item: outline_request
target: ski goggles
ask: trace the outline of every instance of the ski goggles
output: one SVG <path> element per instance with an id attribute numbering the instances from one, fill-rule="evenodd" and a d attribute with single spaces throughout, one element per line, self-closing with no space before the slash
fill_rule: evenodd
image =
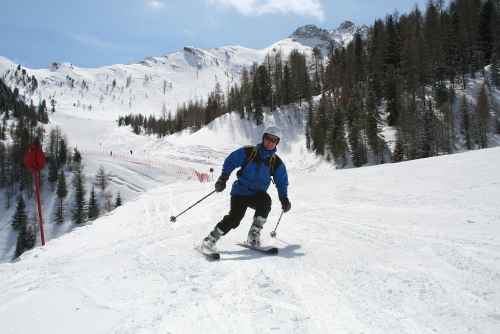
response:
<path id="1" fill-rule="evenodd" d="M 280 139 L 278 138 L 274 139 L 270 137 L 266 134 L 265 133 L 264 137 L 266 140 L 272 143 L 276 143 L 274 144 L 278 143 Z"/>

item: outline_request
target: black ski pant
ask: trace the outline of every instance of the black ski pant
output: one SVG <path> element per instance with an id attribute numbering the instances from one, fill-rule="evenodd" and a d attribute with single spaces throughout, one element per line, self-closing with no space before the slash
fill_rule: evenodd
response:
<path id="1" fill-rule="evenodd" d="M 266 219 L 271 209 L 272 201 L 268 193 L 263 191 L 250 196 L 240 195 L 235 195 L 231 197 L 229 213 L 215 226 L 226 234 L 232 229 L 237 228 L 244 217 L 248 207 L 255 210 L 254 218 L 260 216 Z"/>

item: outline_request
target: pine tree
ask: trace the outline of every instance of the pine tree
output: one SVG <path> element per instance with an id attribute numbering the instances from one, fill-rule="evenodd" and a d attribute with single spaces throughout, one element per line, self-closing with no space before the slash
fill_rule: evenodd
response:
<path id="1" fill-rule="evenodd" d="M 276 91 L 274 83 L 274 74 L 276 70 L 274 61 L 274 57 L 272 57 L 270 52 L 268 52 L 265 57 L 264 62 L 261 66 L 264 66 L 266 76 L 265 81 L 268 87 L 268 92 L 269 94 L 267 98 L 268 103 L 263 105 L 270 107 L 272 111 L 277 104 L 275 92 Z M 264 73 L 261 69 L 262 74 Z"/>
<path id="2" fill-rule="evenodd" d="M 256 77 L 257 81 L 257 88 L 259 91 L 259 96 L 261 100 L 261 106 L 272 107 L 272 94 L 271 83 L 269 79 L 269 73 L 265 65 L 260 65 L 257 69 L 257 73 Z"/>
<path id="3" fill-rule="evenodd" d="M 497 53 L 493 53 L 491 60 L 491 65 L 490 69 L 491 75 L 492 84 L 498 89 L 500 89 L 500 65 Z"/>
<path id="4" fill-rule="evenodd" d="M 8 157 L 7 152 L 7 148 L 3 142 L 0 142 L 0 188 L 2 188 L 6 187 L 8 183 L 7 172 L 7 159 Z"/>
<path id="5" fill-rule="evenodd" d="M 17 240 L 14 258 L 17 258 L 28 249 L 34 247 L 36 240 L 36 236 L 32 227 L 28 223 L 28 216 L 25 210 L 25 203 L 22 195 L 19 195 L 13 222 L 12 224 L 15 230 L 19 231 L 19 234 Z"/>
<path id="6" fill-rule="evenodd" d="M 358 30 L 354 36 L 354 58 L 352 64 L 355 75 L 355 81 L 359 83 L 366 81 L 366 66 L 365 47 L 364 42 Z"/>
<path id="7" fill-rule="evenodd" d="M 387 102 L 387 106 L 386 110 L 387 114 L 387 126 L 393 126 L 397 125 L 399 114 L 399 93 L 399 74 L 392 64 L 390 65 L 386 73 L 386 78 L 384 86 L 384 96 Z"/>
<path id="8" fill-rule="evenodd" d="M 350 154 L 352 163 L 355 167 L 359 167 L 363 165 L 367 162 L 366 153 L 366 149 L 364 145 L 364 141 L 362 135 L 361 104 L 356 96 L 352 96 L 348 104 L 346 113 L 347 117 L 348 139 L 351 149 Z"/>
<path id="9" fill-rule="evenodd" d="M 311 130 L 312 148 L 316 154 L 320 155 L 324 155 L 325 151 L 327 131 L 328 127 L 329 127 L 328 116 L 332 113 L 330 100 L 331 96 L 323 93 L 318 105 L 316 114 L 312 117 L 314 118 L 312 122 Z"/>
<path id="10" fill-rule="evenodd" d="M 458 13 L 458 39 L 460 42 L 459 51 L 460 55 L 461 73 L 464 84 L 464 90 L 466 87 L 467 77 L 467 73 L 472 73 L 476 72 L 478 68 L 477 59 L 478 52 L 477 51 L 477 42 L 479 38 L 478 34 L 479 30 L 479 7 L 481 3 L 480 1 L 461 1 L 456 4 L 456 9 Z"/>
<path id="11" fill-rule="evenodd" d="M 331 153 L 336 164 L 338 164 L 342 169 L 348 162 L 349 148 L 346 139 L 344 127 L 344 111 L 342 105 L 336 105 L 333 111 L 333 120 L 330 133 L 329 144 Z"/>
<path id="12" fill-rule="evenodd" d="M 222 88 L 219 82 L 216 82 L 215 89 L 214 87 L 213 97 L 215 101 L 216 105 L 216 110 L 215 108 L 214 114 L 215 118 L 218 117 L 224 113 L 224 102 L 223 104 L 224 98 Z"/>
<path id="13" fill-rule="evenodd" d="M 438 155 L 441 151 L 446 154 L 452 154 L 456 146 L 456 130 L 455 119 L 452 106 L 448 104 L 444 104 L 438 111 L 437 124 L 436 129 L 437 133 L 436 137 L 440 139 L 437 142 L 437 149 Z"/>
<path id="14" fill-rule="evenodd" d="M 93 186 L 90 193 L 90 198 L 88 204 L 88 218 L 93 220 L 94 219 L 98 218 L 100 214 L 99 205 L 99 204 L 94 187 L 95 186 Z"/>
<path id="15" fill-rule="evenodd" d="M 251 93 L 252 85 L 249 72 L 246 68 L 244 68 L 241 75 L 241 97 L 243 102 L 243 106 L 245 110 L 247 119 L 250 119 L 250 116 L 252 108 L 252 102 Z"/>
<path id="16" fill-rule="evenodd" d="M 422 151 L 419 158 L 425 158 L 434 156 L 437 154 L 434 132 L 436 125 L 435 126 L 436 121 L 433 109 L 430 101 L 427 106 L 424 110 L 423 121 L 423 126 L 422 147 L 421 149 Z"/>
<path id="17" fill-rule="evenodd" d="M 290 69 L 288 64 L 285 64 L 284 69 L 282 87 L 282 100 L 281 105 L 286 105 L 290 104 L 292 100 L 291 95 L 291 84 Z"/>
<path id="18" fill-rule="evenodd" d="M 51 99 L 50 104 L 51 102 L 52 109 L 51 107 L 51 111 L 53 114 L 56 110 L 55 109 L 55 107 L 57 103 L 54 99 Z"/>
<path id="19" fill-rule="evenodd" d="M 48 159 L 56 161 L 58 161 L 59 141 L 60 143 L 61 134 L 61 130 L 57 126 L 53 128 L 52 128 L 49 134 L 48 142 L 46 146 L 45 152 Z"/>
<path id="20" fill-rule="evenodd" d="M 103 207 L 105 211 L 105 212 L 109 212 L 114 209 L 113 198 L 113 194 L 111 190 L 110 190 L 103 192 L 102 196 L 103 200 Z"/>
<path id="21" fill-rule="evenodd" d="M 279 49 L 275 51 L 273 49 L 274 55 L 272 58 L 273 62 L 273 70 L 270 74 L 272 78 L 273 96 L 273 101 L 274 105 L 282 105 L 283 95 L 282 89 L 283 85 L 283 69 L 284 63 L 282 50 Z"/>
<path id="22" fill-rule="evenodd" d="M 78 149 L 76 148 L 74 148 L 73 161 L 77 163 L 80 163 L 82 161 L 82 157 Z"/>
<path id="23" fill-rule="evenodd" d="M 306 133 L 306 147 L 308 150 L 311 149 L 311 142 L 312 140 L 311 135 L 312 137 L 311 131 L 313 120 L 313 105 L 312 98 L 309 102 L 308 115 L 307 114 Z"/>
<path id="24" fill-rule="evenodd" d="M 123 199 L 122 199 L 120 191 L 119 190 L 116 196 L 115 203 L 115 207 L 118 207 L 122 205 Z"/>
<path id="25" fill-rule="evenodd" d="M 491 109 L 488 101 L 488 97 L 485 85 L 483 85 L 479 90 L 477 98 L 477 103 L 474 108 L 478 129 L 478 136 L 477 140 L 480 148 L 488 148 L 487 133 L 489 132 L 490 122 L 491 117 L 490 110 Z"/>
<path id="26" fill-rule="evenodd" d="M 479 19 L 478 23 L 479 25 L 478 29 L 479 47 L 483 55 L 484 63 L 487 66 L 490 62 L 493 50 L 493 40 L 491 23 L 492 19 L 492 14 L 494 10 L 492 0 L 486 0 L 482 2 L 479 14 Z"/>
<path id="27" fill-rule="evenodd" d="M 294 49 L 289 55 L 290 73 L 290 84 L 291 102 L 298 102 L 301 104 L 302 99 L 306 98 L 310 92 L 310 80 L 307 67 L 307 62 L 306 55 L 298 51 L 298 49 Z"/>
<path id="28" fill-rule="evenodd" d="M 20 229 L 16 244 L 16 246 L 14 254 L 14 259 L 19 257 L 20 256 L 27 250 L 33 248 L 36 242 L 36 235 L 35 235 L 32 227 L 25 224 Z"/>
<path id="29" fill-rule="evenodd" d="M 367 45 L 367 72 L 370 88 L 375 94 L 377 103 L 383 98 L 383 87 L 382 89 L 384 73 L 385 45 L 385 35 L 384 22 L 380 19 L 375 21 L 373 26 L 370 30 Z"/>
<path id="30" fill-rule="evenodd" d="M 500 134 L 500 105 L 497 103 L 495 103 L 493 107 L 493 108 L 495 115 L 495 119 L 494 123 L 495 127 L 495 132 L 496 134 Z"/>
<path id="31" fill-rule="evenodd" d="M 402 56 L 401 55 L 401 39 L 397 27 L 396 28 L 397 23 L 394 19 L 393 15 L 389 15 L 386 20 L 386 29 L 385 34 L 387 38 L 386 40 L 385 53 L 385 66 L 392 66 L 399 69 Z"/>
<path id="32" fill-rule="evenodd" d="M 51 184 L 52 191 L 54 191 L 54 184 L 57 180 L 58 181 L 59 174 L 58 173 L 58 168 L 57 163 L 53 160 L 52 160 L 49 166 L 49 169 L 48 180 Z"/>
<path id="33" fill-rule="evenodd" d="M 205 125 L 208 125 L 214 118 L 215 109 L 214 104 L 215 103 L 211 95 L 211 93 L 208 97 L 208 99 L 207 103 L 205 107 L 205 111 L 204 116 Z"/>
<path id="34" fill-rule="evenodd" d="M 65 138 L 61 138 L 59 144 L 59 150 L 57 158 L 59 165 L 63 165 L 66 164 L 68 153 L 67 145 L 67 141 Z"/>
<path id="35" fill-rule="evenodd" d="M 253 77 L 251 91 L 251 96 L 253 111 L 254 113 L 253 118 L 257 126 L 261 125 L 263 121 L 263 114 L 262 103 L 261 90 L 259 86 L 259 82 L 257 69 L 257 65 L 254 63 L 253 70 Z"/>
<path id="36" fill-rule="evenodd" d="M 104 192 L 109 184 L 110 183 L 110 179 L 111 173 L 107 174 L 106 173 L 105 169 L 102 164 L 101 164 L 95 176 L 97 181 L 96 184 L 102 192 Z"/>
<path id="37" fill-rule="evenodd" d="M 323 86 L 323 91 L 333 91 L 333 90 L 335 86 L 335 78 L 333 62 L 334 62 L 334 51 L 336 47 L 335 41 L 331 40 L 328 45 L 327 48 L 327 60 L 325 66 Z"/>
<path id="38" fill-rule="evenodd" d="M 324 72 L 325 72 L 322 53 L 318 47 L 314 47 L 311 60 L 311 65 L 310 65 L 312 76 L 311 88 L 313 96 L 318 95 L 323 91 L 324 77 Z"/>
<path id="39" fill-rule="evenodd" d="M 72 182 L 75 189 L 75 197 L 73 207 L 73 215 L 72 219 L 75 224 L 81 224 L 85 222 L 87 216 L 85 210 L 86 203 L 85 198 L 86 193 L 85 189 L 84 180 L 85 176 L 84 175 L 83 165 L 79 165 L 75 171 Z"/>
<path id="40" fill-rule="evenodd" d="M 17 203 L 14 215 L 13 217 L 12 226 L 15 231 L 20 231 L 23 225 L 26 225 L 28 220 L 28 216 L 25 210 L 26 208 L 25 202 L 22 194 L 19 194 L 17 198 Z"/>
<path id="41" fill-rule="evenodd" d="M 403 135 L 402 136 L 401 131 L 398 127 L 396 134 L 396 140 L 393 154 L 391 160 L 394 163 L 400 162 L 404 161 L 404 147 L 405 147 Z"/>
<path id="42" fill-rule="evenodd" d="M 68 191 L 66 183 L 66 179 L 64 171 L 61 171 L 58 178 L 58 182 L 56 194 L 60 201 L 56 213 L 55 223 L 62 224 L 64 221 L 64 209 L 63 205 L 64 199 L 68 194 Z"/>
<path id="43" fill-rule="evenodd" d="M 382 129 L 381 125 L 382 123 L 381 113 L 376 103 L 376 97 L 374 92 L 370 91 L 365 101 L 365 128 L 367 139 L 367 144 L 369 148 L 371 154 L 374 159 L 376 164 L 383 162 L 383 147 L 385 147 L 385 142 L 381 135 Z"/>
<path id="44" fill-rule="evenodd" d="M 0 140 L 6 140 L 7 138 L 7 118 L 5 116 L 7 116 L 7 113 L 6 113 L 4 117 L 1 125 L 0 126 Z"/>
<path id="45" fill-rule="evenodd" d="M 62 205 L 57 205 L 56 210 L 54 222 L 57 224 L 63 224 L 64 222 L 64 210 Z M 62 200 L 61 201 L 62 203 Z"/>
<path id="46" fill-rule="evenodd" d="M 234 104 L 235 103 L 234 107 L 240 116 L 240 117 L 242 120 L 245 116 L 245 111 L 243 97 L 241 88 L 237 85 L 239 84 L 235 84 L 234 95 L 235 100 Z"/>
<path id="47" fill-rule="evenodd" d="M 422 79 L 421 84 L 426 85 L 433 85 L 438 81 L 443 79 L 443 75 L 441 59 L 441 48 L 443 43 L 441 41 L 441 27 L 438 10 L 434 2 L 429 2 L 426 9 L 426 17 L 422 26 L 422 42 L 426 52 L 422 54 L 423 57 L 422 68 L 424 72 Z"/>
<path id="48" fill-rule="evenodd" d="M 46 106 L 46 101 L 45 99 L 41 101 L 38 107 L 38 119 L 41 123 L 46 124 L 48 124 L 49 120 L 49 119 Z"/>

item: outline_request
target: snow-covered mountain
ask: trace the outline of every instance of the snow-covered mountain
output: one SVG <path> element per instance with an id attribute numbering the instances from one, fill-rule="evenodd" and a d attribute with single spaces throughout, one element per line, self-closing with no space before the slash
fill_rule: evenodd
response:
<path id="1" fill-rule="evenodd" d="M 91 111 L 103 119 L 116 119 L 119 114 L 138 113 L 147 114 L 160 114 L 164 106 L 175 115 L 178 105 L 193 99 L 205 99 L 218 82 L 224 90 L 240 80 L 240 76 L 244 67 L 250 68 L 253 63 L 262 63 L 267 54 L 281 50 L 286 57 L 294 48 L 310 54 L 314 46 L 322 47 L 326 56 L 325 48 L 330 39 L 347 44 L 357 30 L 365 31 L 366 27 L 357 26 L 347 20 L 337 29 L 328 31 L 309 25 L 298 29 L 289 37 L 277 42 L 262 50 L 255 50 L 239 46 L 229 46 L 206 50 L 202 50 L 194 46 L 187 46 L 180 50 L 170 54 L 158 57 L 148 57 L 136 63 L 126 65 L 120 64 L 97 68 L 79 68 L 67 62 L 56 62 L 44 69 L 23 69 L 17 73 L 18 65 L 5 58 L 0 56 L 0 75 L 12 89 L 17 87 L 28 105 L 32 99 L 36 106 L 43 98 L 48 102 L 53 99 L 56 103 L 56 111 L 60 109 L 83 113 Z M 35 90 L 28 81 L 34 76 L 39 84 Z"/>
<path id="2" fill-rule="evenodd" d="M 327 57 L 328 53 L 327 49 L 331 41 L 334 41 L 336 47 L 346 46 L 353 41 L 355 34 L 358 33 L 364 38 L 366 38 L 369 28 L 365 25 L 361 26 L 357 25 L 350 21 L 346 20 L 336 29 L 328 30 L 316 27 L 315 25 L 308 25 L 298 28 L 289 38 L 305 46 L 308 46 L 312 48 L 317 47 L 322 51 L 323 56 Z"/>

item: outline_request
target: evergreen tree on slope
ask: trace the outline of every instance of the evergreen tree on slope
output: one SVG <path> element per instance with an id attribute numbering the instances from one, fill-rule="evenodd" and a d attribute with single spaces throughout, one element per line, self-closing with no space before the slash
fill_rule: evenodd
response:
<path id="1" fill-rule="evenodd" d="M 84 175 L 83 165 L 79 165 L 75 171 L 72 182 L 75 189 L 75 197 L 73 205 L 73 214 L 72 219 L 75 224 L 80 224 L 84 223 L 87 217 L 85 207 L 86 206 L 85 195 L 86 195 L 84 181 L 85 176 Z"/>

